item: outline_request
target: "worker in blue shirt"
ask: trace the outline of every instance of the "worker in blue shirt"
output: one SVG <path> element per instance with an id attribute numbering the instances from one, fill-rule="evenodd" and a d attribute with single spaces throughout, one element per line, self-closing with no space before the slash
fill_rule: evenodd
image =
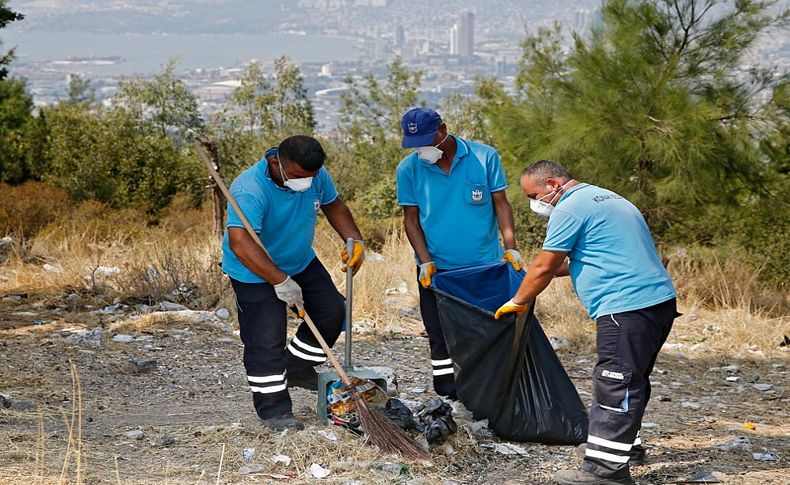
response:
<path id="1" fill-rule="evenodd" d="M 446 125 L 436 111 L 426 108 L 414 108 L 402 117 L 402 147 L 414 150 L 400 162 L 396 170 L 398 203 L 403 207 L 405 231 L 416 254 L 421 316 L 429 339 L 434 388 L 439 395 L 457 399 L 453 364 L 448 352 L 439 320 L 436 298 L 429 288 L 434 274 L 441 271 L 496 262 L 503 259 L 510 262 L 518 271 L 525 263 L 517 250 L 512 209 L 505 192 L 507 186 L 500 158 L 495 149 L 487 145 L 450 135 Z M 501 232 L 504 248 L 499 238 Z"/>
<path id="2" fill-rule="evenodd" d="M 301 317 L 308 312 L 328 345 L 332 346 L 340 334 L 345 313 L 344 299 L 336 289 L 329 274 L 312 249 L 318 212 L 322 211 L 332 226 L 344 241 L 350 237 L 355 240 L 351 256 L 344 248 L 340 258 L 357 273 L 364 259 L 364 242 L 350 211 L 339 197 L 332 179 L 324 166 L 326 155 L 318 140 L 307 136 L 292 136 L 282 141 L 278 147 L 268 150 L 263 159 L 239 175 L 231 185 L 230 192 L 262 241 L 271 258 L 258 246 L 244 228 L 239 216 L 229 204 L 227 228 L 223 241 L 223 271 L 229 276 L 236 296 L 241 339 L 244 345 L 244 363 L 255 409 L 264 424 L 278 430 L 289 428 L 301 429 L 303 425 L 293 414 L 288 387 L 297 386 L 317 391 L 317 375 L 313 367 L 327 361 L 326 355 L 304 321 L 290 342 L 286 342 L 287 306 Z"/>
<path id="3" fill-rule="evenodd" d="M 547 233 L 542 249 L 529 265 L 526 276 L 516 294 L 496 311 L 496 319 L 507 313 L 523 313 L 531 300 L 544 290 L 555 276 L 570 276 L 575 291 L 596 324 L 597 363 L 593 375 L 593 397 L 587 443 L 579 448 L 585 456 L 580 469 L 559 471 L 553 480 L 564 485 L 591 484 L 633 484 L 628 462 L 643 462 L 646 454 L 638 434 L 651 390 L 649 379 L 659 351 L 667 338 L 676 317 L 676 293 L 669 275 L 662 264 L 646 222 L 637 208 L 621 196 L 611 191 L 575 180 L 567 170 L 555 162 L 543 160 L 535 163 L 525 170 L 520 180 L 522 191 L 529 197 L 531 209 L 548 220 Z"/>

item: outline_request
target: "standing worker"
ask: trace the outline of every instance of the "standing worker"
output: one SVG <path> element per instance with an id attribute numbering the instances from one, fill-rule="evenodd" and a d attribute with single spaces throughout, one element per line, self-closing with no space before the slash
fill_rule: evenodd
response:
<path id="1" fill-rule="evenodd" d="M 403 133 L 402 147 L 414 149 L 413 153 L 401 160 L 396 170 L 398 203 L 403 207 L 405 231 L 417 257 L 421 317 L 429 337 L 434 389 L 438 395 L 457 399 L 453 366 L 440 325 L 435 295 L 428 289 L 433 275 L 441 271 L 496 262 L 503 259 L 508 261 L 519 271 L 525 263 L 517 250 L 512 209 L 505 192 L 507 186 L 499 154 L 490 146 L 451 135 L 437 112 L 427 108 L 416 108 L 407 112 L 400 121 Z M 504 244 L 504 251 L 498 236 L 500 230 Z"/>
<path id="2" fill-rule="evenodd" d="M 523 313 L 531 300 L 544 290 L 555 276 L 571 276 L 574 289 L 597 326 L 597 363 L 594 369 L 592 402 L 588 437 L 581 469 L 559 471 L 554 478 L 557 483 L 569 485 L 586 484 L 633 484 L 628 459 L 643 461 L 645 452 L 639 437 L 641 423 L 651 391 L 649 378 L 658 354 L 677 316 L 675 292 L 671 279 L 661 262 L 648 226 L 637 208 L 618 194 L 596 186 L 576 181 L 568 171 L 556 162 L 537 161 L 523 172 L 520 183 L 533 211 L 549 219 L 543 248 L 530 264 L 525 277 L 515 296 L 496 311 L 496 318 L 508 313 Z"/>
<path id="3" fill-rule="evenodd" d="M 258 246 L 244 228 L 240 218 L 229 204 L 227 228 L 223 242 L 223 270 L 230 278 L 236 296 L 241 339 L 244 345 L 244 362 L 256 412 L 266 426 L 279 430 L 290 428 L 301 429 L 304 425 L 292 415 L 292 404 L 287 388 L 296 386 L 317 390 L 317 375 L 313 367 L 328 359 L 306 323 L 302 322 L 293 338 L 286 346 L 287 306 L 302 317 L 308 312 L 328 345 L 332 346 L 340 334 L 345 314 L 344 300 L 334 285 L 330 276 L 312 249 L 318 211 L 322 210 L 330 224 L 344 240 L 350 237 L 355 240 L 351 259 L 344 248 L 341 258 L 356 274 L 364 259 L 364 246 L 360 232 L 348 208 L 339 197 L 331 177 L 323 165 L 327 156 L 319 142 L 309 136 L 292 136 L 282 141 L 278 147 L 267 151 L 264 158 L 238 176 L 231 185 L 230 192 L 262 241 L 271 258 Z"/>

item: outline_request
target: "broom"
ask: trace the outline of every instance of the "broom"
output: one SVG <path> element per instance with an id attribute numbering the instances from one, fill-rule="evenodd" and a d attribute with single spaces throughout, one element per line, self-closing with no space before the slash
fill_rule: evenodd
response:
<path id="1" fill-rule="evenodd" d="M 368 404 L 355 387 L 309 316 L 305 312 L 304 319 L 311 331 L 340 377 L 344 385 L 350 390 L 352 399 L 355 403 L 359 418 L 368 440 L 385 452 L 390 453 L 398 453 L 407 458 L 420 459 L 430 459 L 430 454 L 420 447 L 414 439 L 390 421 L 388 417 L 377 410 L 370 409 Z M 195 147 L 199 156 L 206 166 L 210 175 L 225 196 L 240 219 L 249 234 L 260 248 L 271 258 L 259 237 L 250 224 L 216 171 L 206 152 L 200 143 L 195 142 Z"/>

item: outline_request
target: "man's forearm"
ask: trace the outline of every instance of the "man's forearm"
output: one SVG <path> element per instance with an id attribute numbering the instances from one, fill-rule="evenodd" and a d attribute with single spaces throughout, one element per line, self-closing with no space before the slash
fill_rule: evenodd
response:
<path id="1" fill-rule="evenodd" d="M 421 263 L 426 263 L 432 261 L 432 259 L 428 251 L 426 242 L 424 232 L 417 218 L 407 215 L 404 218 L 404 227 L 409 241 Z"/>
<path id="2" fill-rule="evenodd" d="M 362 236 L 360 231 L 354 220 L 351 212 L 344 202 L 338 199 L 332 203 L 322 207 L 322 209 L 330 224 L 340 236 L 344 240 L 350 237 L 356 240 L 362 240 Z"/>
<path id="3" fill-rule="evenodd" d="M 513 216 L 512 207 L 505 197 L 504 191 L 500 192 L 495 192 L 492 196 L 494 199 L 494 208 L 500 230 L 502 236 L 505 249 L 517 249 L 514 218 Z"/>

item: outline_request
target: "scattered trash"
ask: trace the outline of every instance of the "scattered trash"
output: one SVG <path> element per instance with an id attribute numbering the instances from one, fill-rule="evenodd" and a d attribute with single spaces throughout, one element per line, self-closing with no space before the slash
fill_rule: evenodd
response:
<path id="1" fill-rule="evenodd" d="M 385 258 L 384 256 L 374 251 L 367 251 L 366 253 L 366 257 L 369 261 L 378 262 L 382 262 L 386 259 Z"/>
<path id="2" fill-rule="evenodd" d="M 417 415 L 424 426 L 424 434 L 429 444 L 442 444 L 449 436 L 457 431 L 457 425 L 453 419 L 452 414 L 452 408 L 450 404 L 439 398 L 433 398 L 427 402 L 425 406 Z"/>
<path id="3" fill-rule="evenodd" d="M 256 448 L 244 448 L 242 451 L 242 457 L 244 461 L 251 461 L 254 455 L 255 449 Z"/>
<path id="4" fill-rule="evenodd" d="M 86 344 L 94 346 L 100 346 L 103 329 L 99 327 L 97 327 L 89 331 L 85 330 L 77 330 L 67 337 L 66 336 L 66 341 L 73 344 Z"/>
<path id="5" fill-rule="evenodd" d="M 779 346 L 781 347 L 785 347 L 790 346 L 790 337 L 784 334 L 782 342 L 780 342 Z"/>
<path id="6" fill-rule="evenodd" d="M 135 337 L 130 335 L 122 334 L 117 334 L 112 337 L 111 341 L 118 343 L 130 343 L 134 341 L 135 341 Z"/>
<path id="7" fill-rule="evenodd" d="M 667 343 L 663 345 L 662 350 L 670 351 L 673 350 L 678 351 L 676 350 L 681 350 L 686 347 L 685 346 L 684 344 L 680 343 Z"/>
<path id="8" fill-rule="evenodd" d="M 723 443 L 717 446 L 716 448 L 721 451 L 739 451 L 752 452 L 752 445 L 749 440 L 745 437 L 740 436 L 733 439 Z"/>
<path id="9" fill-rule="evenodd" d="M 741 378 L 738 376 L 729 376 L 724 379 L 728 382 L 736 382 L 740 381 Z"/>
<path id="10" fill-rule="evenodd" d="M 271 459 L 273 463 L 281 463 L 286 466 L 289 466 L 292 460 L 289 456 L 285 455 L 277 454 L 273 455 L 272 455 Z M 252 450 L 254 451 L 254 447 Z"/>
<path id="11" fill-rule="evenodd" d="M 248 475 L 254 473 L 259 473 L 263 471 L 263 466 L 259 464 L 251 464 L 249 465 L 243 466 L 239 468 L 238 473 L 244 475 Z"/>
<path id="12" fill-rule="evenodd" d="M 549 340 L 553 349 L 557 350 L 568 345 L 568 341 L 566 339 L 554 337 L 549 337 Z"/>
<path id="13" fill-rule="evenodd" d="M 780 461 L 780 457 L 774 453 L 753 453 L 753 458 L 758 461 L 772 462 L 776 462 Z"/>
<path id="14" fill-rule="evenodd" d="M 754 431 L 758 428 L 757 427 L 756 424 L 750 422 L 746 422 L 743 424 L 743 428 L 747 430 Z"/>
<path id="15" fill-rule="evenodd" d="M 421 394 L 426 392 L 426 388 L 416 387 L 409 387 L 405 389 L 405 393 L 406 392 L 410 394 Z"/>
<path id="16" fill-rule="evenodd" d="M 107 266 L 98 266 L 92 273 L 96 276 L 102 276 L 107 277 L 116 275 L 120 273 L 120 268 L 112 266 L 113 267 Z"/>
<path id="17" fill-rule="evenodd" d="M 402 400 L 395 398 L 390 398 L 382 411 L 388 418 L 400 428 L 406 431 L 415 430 L 421 433 L 424 431 L 424 427 L 415 419 L 412 411 Z"/>
<path id="18" fill-rule="evenodd" d="M 166 433 L 163 432 L 158 434 L 155 438 L 154 443 L 157 446 L 167 446 L 172 445 L 176 443 L 176 438 Z"/>
<path id="19" fill-rule="evenodd" d="M 45 322 L 45 320 L 43 320 L 37 319 L 39 320 L 34 320 L 31 322 L 35 325 L 43 325 Z"/>
<path id="20" fill-rule="evenodd" d="M 331 442 L 334 443 L 338 442 L 338 438 L 333 431 L 329 430 L 321 430 L 320 429 L 319 434 Z"/>
<path id="21" fill-rule="evenodd" d="M 673 483 L 722 483 L 721 480 L 712 473 L 707 471 L 698 471 L 693 473 L 690 479 L 686 480 L 680 480 Z"/>
<path id="22" fill-rule="evenodd" d="M 47 263 L 42 266 L 42 267 L 44 271 L 55 273 L 64 273 L 63 269 L 60 268 L 55 266 L 48 263 Z"/>
<path id="23" fill-rule="evenodd" d="M 648 422 L 644 422 L 641 424 L 641 428 L 644 429 L 656 429 L 660 428 L 660 425 L 656 423 Z"/>
<path id="24" fill-rule="evenodd" d="M 523 447 L 512 443 L 489 443 L 481 445 L 484 448 L 488 448 L 492 449 L 496 452 L 505 455 L 513 455 L 530 456 L 529 452 Z"/>
<path id="25" fill-rule="evenodd" d="M 753 384 L 752 387 L 757 390 L 763 392 L 771 390 L 773 386 L 769 384 L 765 384 L 759 383 L 757 384 Z"/>
<path id="26" fill-rule="evenodd" d="M 127 373 L 132 374 L 144 374 L 152 372 L 157 366 L 157 361 L 153 359 L 147 358 L 130 358 L 124 365 L 124 369 Z"/>
<path id="27" fill-rule="evenodd" d="M 286 480 L 294 477 L 295 473 L 291 471 L 288 470 L 280 473 L 274 473 L 270 474 L 270 477 L 275 479 Z"/>
<path id="28" fill-rule="evenodd" d="M 347 471 L 358 469 L 372 469 L 385 471 L 401 475 L 409 475 L 409 468 L 405 465 L 391 462 L 361 461 L 347 462 L 349 461 L 340 461 L 332 463 L 331 467 L 338 470 Z"/>
<path id="29" fill-rule="evenodd" d="M 738 372 L 741 370 L 740 366 L 736 365 L 732 364 L 734 365 L 730 365 L 721 367 L 712 367 L 708 370 L 710 371 L 715 372 L 719 371 L 722 372 L 732 372 L 730 373 Z"/>
<path id="30" fill-rule="evenodd" d="M 314 463 L 309 466 L 309 472 L 314 478 L 321 479 L 327 477 L 331 472 L 330 470 L 325 468 L 318 464 Z"/>
<path id="31" fill-rule="evenodd" d="M 10 408 L 12 404 L 12 401 L 10 396 L 8 395 L 0 394 L 0 408 Z"/>
<path id="32" fill-rule="evenodd" d="M 465 424 L 464 426 L 472 435 L 480 438 L 489 439 L 493 437 L 493 432 L 488 428 L 489 424 L 488 418 L 483 420 L 477 421 Z"/>

